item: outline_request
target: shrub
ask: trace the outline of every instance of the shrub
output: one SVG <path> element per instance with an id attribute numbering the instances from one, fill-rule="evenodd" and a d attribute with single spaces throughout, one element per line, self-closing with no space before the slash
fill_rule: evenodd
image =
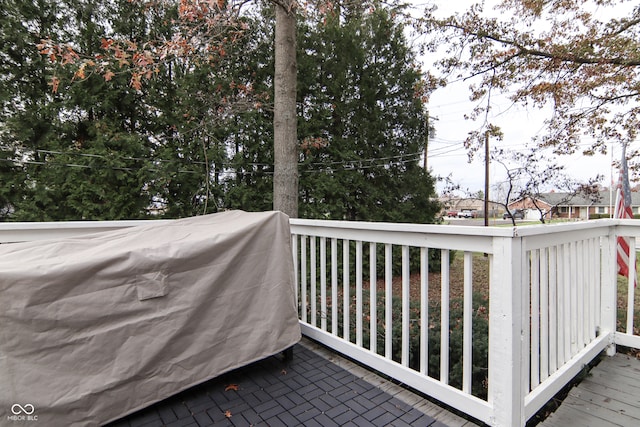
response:
<path id="1" fill-rule="evenodd" d="M 474 294 L 473 309 L 472 343 L 472 395 L 486 400 L 487 395 L 488 355 L 488 300 L 480 294 Z M 462 358 L 463 336 L 463 300 L 454 298 L 450 302 L 449 372 L 449 385 L 461 389 L 463 362 Z M 440 319 L 441 313 L 439 301 L 430 303 L 428 340 L 429 358 L 428 375 L 440 379 L 441 324 Z M 420 370 L 420 307 L 418 301 L 410 301 L 409 368 Z M 400 364 L 402 348 L 402 299 L 394 296 L 392 300 L 392 359 Z M 377 354 L 385 355 L 385 301 L 384 293 L 380 292 L 377 299 Z M 369 292 L 363 289 L 363 348 L 370 348 L 371 333 L 369 319 Z M 350 341 L 356 343 L 356 317 L 355 296 L 351 294 L 351 305 L 349 309 L 349 317 Z M 339 298 L 337 335 L 343 337 L 343 317 L 342 294 Z M 331 330 L 331 309 L 329 306 L 326 313 L 328 329 Z M 318 313 L 319 319 L 323 313 Z"/>

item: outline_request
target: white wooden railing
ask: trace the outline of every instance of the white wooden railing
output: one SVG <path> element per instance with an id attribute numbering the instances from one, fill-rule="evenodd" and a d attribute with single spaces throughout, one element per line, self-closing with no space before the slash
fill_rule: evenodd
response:
<path id="1" fill-rule="evenodd" d="M 635 221 L 602 220 L 562 225 L 546 225 L 511 228 L 339 222 L 293 219 L 291 223 L 301 321 L 304 334 L 403 383 L 458 409 L 490 425 L 511 426 L 523 425 L 577 374 L 603 350 L 613 354 L 616 344 L 640 348 L 640 338 L 633 333 L 634 285 L 628 287 L 626 330 L 616 331 L 617 288 L 616 281 L 616 236 L 640 237 L 640 224 Z M 486 254 L 490 272 L 488 310 L 488 330 L 476 326 L 481 322 L 480 310 L 487 307 L 474 305 L 474 254 Z M 448 260 L 454 256 L 463 258 L 463 286 L 461 319 L 453 316 L 456 301 L 449 297 L 451 272 Z M 427 253 L 436 250 L 442 255 L 438 283 L 430 283 Z M 488 366 L 485 379 L 486 390 L 477 391 L 479 379 L 473 372 Z M 434 328 L 429 311 L 439 310 L 439 328 Z M 455 381 L 450 376 L 461 363 L 463 377 Z M 439 288 L 441 298 L 430 302 L 430 289 Z M 400 254 L 399 272 L 393 273 L 394 254 Z M 488 341 L 487 355 L 472 349 Z M 440 364 L 431 373 L 428 361 L 435 359 Z M 399 276 L 401 285 L 394 290 L 393 280 Z M 411 292 L 413 283 L 419 283 L 420 292 Z M 462 337 L 453 334 L 462 322 Z M 399 303 L 400 309 L 393 309 L 394 297 Z M 461 346 L 460 356 L 451 350 Z M 433 337 L 433 328 L 441 331 Z"/>
<path id="2" fill-rule="evenodd" d="M 291 219 L 291 228 L 302 333 L 368 366 L 493 426 L 522 426 L 590 361 L 603 351 L 613 354 L 616 344 L 640 349 L 640 337 L 634 333 L 635 286 L 624 286 L 625 295 L 618 295 L 616 279 L 616 236 L 632 236 L 632 264 L 635 260 L 635 241 L 640 235 L 640 221 L 602 220 L 568 224 L 508 228 L 343 222 Z M 0 223 L 0 243 L 60 238 L 145 224 L 149 221 L 112 221 L 104 222 L 32 223 Z M 461 258 L 464 282 L 460 303 L 452 296 L 450 258 Z M 488 307 L 473 300 L 474 286 L 480 280 L 488 281 Z M 479 278 L 473 261 L 485 253 L 490 273 L 488 278 Z M 626 322 L 616 330 L 618 300 L 625 301 Z M 439 255 L 441 267 L 431 272 L 427 259 L 435 252 Z M 438 282 L 429 281 L 429 272 L 439 274 Z M 482 342 L 488 342 L 488 350 L 477 349 Z M 435 290 L 440 295 L 436 301 L 429 297 Z M 488 329 L 480 326 L 488 321 Z"/>

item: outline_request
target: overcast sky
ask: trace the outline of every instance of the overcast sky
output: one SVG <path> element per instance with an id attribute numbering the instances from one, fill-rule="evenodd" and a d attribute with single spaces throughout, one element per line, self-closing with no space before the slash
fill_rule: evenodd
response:
<path id="1" fill-rule="evenodd" d="M 478 153 L 470 164 L 463 143 L 469 132 L 480 128 L 481 123 L 464 120 L 464 114 L 470 112 L 474 105 L 469 101 L 468 82 L 458 82 L 436 91 L 430 99 L 428 107 L 430 115 L 438 119 L 435 123 L 436 135 L 430 142 L 429 149 L 428 166 L 436 176 L 448 176 L 463 189 L 475 191 L 484 189 L 484 153 Z M 493 95 L 492 114 L 490 120 L 500 126 L 504 134 L 503 141 L 491 140 L 490 145 L 504 148 L 522 150 L 527 146 L 531 146 L 531 138 L 544 132 L 544 120 L 550 112 L 532 108 L 514 107 L 504 96 L 500 97 Z M 609 186 L 611 172 L 611 154 L 587 157 L 580 155 L 559 158 L 560 162 L 566 165 L 568 171 L 577 178 L 585 181 L 599 174 L 605 176 L 602 185 Z M 426 3 L 436 3 L 443 14 L 450 14 L 456 10 L 463 10 L 476 1 L 467 0 L 414 0 L 420 10 Z M 492 185 L 505 179 L 504 169 L 500 164 L 490 165 L 490 181 Z M 429 58 L 425 58 L 425 69 L 430 67 Z M 613 153 L 616 160 L 620 155 L 619 149 Z M 588 144 L 591 139 L 583 138 L 584 143 Z M 617 174 L 615 170 L 613 179 L 617 181 Z"/>

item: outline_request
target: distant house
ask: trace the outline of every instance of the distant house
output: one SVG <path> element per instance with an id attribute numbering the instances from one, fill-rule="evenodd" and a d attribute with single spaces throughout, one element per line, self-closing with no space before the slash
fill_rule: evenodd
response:
<path id="1" fill-rule="evenodd" d="M 508 208 L 510 212 L 514 212 L 516 209 L 524 211 L 524 219 L 531 220 L 539 220 L 541 212 L 545 219 L 549 219 L 551 214 L 553 216 L 553 205 L 541 197 L 537 198 L 529 198 L 519 199 L 509 204 Z"/>
<path id="2" fill-rule="evenodd" d="M 479 198 L 470 198 L 448 197 L 441 197 L 439 200 L 443 207 L 445 212 L 450 211 L 475 210 L 480 216 L 484 211 L 484 200 Z M 491 202 L 489 204 L 489 214 L 493 217 L 500 214 L 501 205 L 497 203 Z"/>
<path id="3" fill-rule="evenodd" d="M 527 219 L 540 220 L 540 211 L 536 208 L 536 204 L 545 215 L 545 219 L 559 218 L 574 219 L 587 219 L 597 217 L 604 217 L 612 216 L 615 208 L 615 191 L 612 192 L 608 191 L 601 191 L 593 197 L 586 197 L 583 195 L 573 195 L 569 193 L 552 192 L 541 194 L 534 200 L 530 198 L 522 199 L 513 202 L 508 205 L 510 211 L 517 209 L 525 209 Z M 640 214 L 640 192 L 631 191 L 632 209 L 634 214 Z"/>

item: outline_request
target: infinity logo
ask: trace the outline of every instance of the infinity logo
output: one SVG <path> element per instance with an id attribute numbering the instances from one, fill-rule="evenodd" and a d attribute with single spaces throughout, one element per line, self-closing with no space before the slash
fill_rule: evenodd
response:
<path id="1" fill-rule="evenodd" d="M 18 415 L 23 413 L 27 415 L 30 415 L 34 413 L 35 409 L 33 405 L 31 404 L 24 404 L 26 405 L 22 406 L 19 404 L 15 404 L 11 406 L 11 411 L 14 415 Z"/>

